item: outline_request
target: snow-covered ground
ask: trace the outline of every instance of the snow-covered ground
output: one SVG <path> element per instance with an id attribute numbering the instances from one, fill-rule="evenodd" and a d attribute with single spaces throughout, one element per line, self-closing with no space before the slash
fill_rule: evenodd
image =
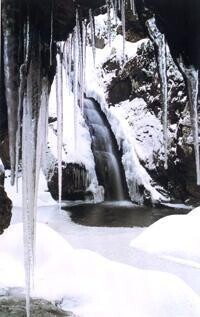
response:
<path id="1" fill-rule="evenodd" d="M 146 229 L 138 228 L 108 228 L 86 227 L 72 223 L 67 212 L 60 210 L 48 193 L 44 192 L 45 188 L 44 178 L 42 178 L 40 184 L 38 215 L 35 284 L 34 295 L 43 297 L 52 300 L 62 300 L 62 307 L 70 310 L 82 317 L 133 317 L 200 317 L 200 253 L 199 249 L 200 233 L 198 226 L 200 219 L 200 208 L 197 209 L 187 216 L 171 216 L 163 219 Z M 21 217 L 22 210 L 20 206 L 20 194 L 16 195 L 6 180 L 6 186 L 18 207 L 14 207 L 12 225 L 0 238 L 0 287 L 24 287 L 23 250 L 23 245 Z"/>

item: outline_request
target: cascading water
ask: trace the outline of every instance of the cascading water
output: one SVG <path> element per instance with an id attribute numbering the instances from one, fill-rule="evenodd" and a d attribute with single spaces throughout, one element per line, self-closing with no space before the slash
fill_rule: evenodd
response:
<path id="1" fill-rule="evenodd" d="M 91 99 L 85 99 L 84 104 L 84 111 L 87 124 L 88 124 L 92 140 L 92 150 L 94 155 L 97 175 L 100 185 L 104 186 L 105 192 L 105 200 L 111 201 L 118 200 L 126 200 L 128 197 L 125 176 L 123 172 L 123 168 L 120 159 L 116 141 L 110 127 L 108 122 L 104 115 L 99 108 L 97 103 Z"/>

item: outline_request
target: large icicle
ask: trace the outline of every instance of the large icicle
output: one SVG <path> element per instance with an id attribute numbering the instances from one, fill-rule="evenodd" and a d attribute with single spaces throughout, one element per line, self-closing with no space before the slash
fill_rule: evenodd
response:
<path id="1" fill-rule="evenodd" d="M 149 34 L 152 40 L 156 45 L 158 50 L 158 60 L 159 72 L 161 83 L 161 94 L 163 106 L 163 126 L 164 148 L 164 166 L 166 170 L 168 167 L 168 122 L 167 118 L 168 110 L 168 98 L 167 77 L 167 65 L 166 50 L 166 46 L 165 35 L 161 33 L 158 29 L 156 25 L 155 18 L 150 18 L 146 23 L 148 28 Z"/>
<path id="2" fill-rule="evenodd" d="M 16 10 L 18 10 L 18 1 L 14 7 L 11 0 L 9 2 L 8 0 L 3 2 L 3 6 L 1 8 L 2 12 L 1 21 L 1 26 L 3 29 L 3 46 L 4 72 L 5 94 L 7 107 L 8 123 L 9 147 L 9 151 L 11 170 L 11 184 L 14 185 L 15 179 L 16 145 L 17 117 L 18 101 L 18 89 L 19 75 L 18 62 L 19 38 L 18 40 L 19 35 L 18 20 L 16 16 Z"/>
<path id="3" fill-rule="evenodd" d="M 126 2 L 125 0 L 121 0 L 121 12 L 122 26 L 123 42 L 123 61 L 125 61 L 125 44 L 126 30 L 126 26 L 125 11 L 125 6 Z"/>
<path id="4" fill-rule="evenodd" d="M 85 79 L 86 61 L 86 57 L 87 39 L 87 28 L 86 21 L 83 21 L 82 24 L 82 65 L 83 71 L 82 69 L 83 75 L 82 85 L 81 94 L 81 102 L 82 108 L 81 106 L 82 112 L 83 114 L 84 110 L 84 102 L 85 84 Z"/>
<path id="5" fill-rule="evenodd" d="M 130 0 L 130 6 L 134 16 L 135 14 L 136 16 L 136 9 L 135 4 L 135 0 Z"/>
<path id="6" fill-rule="evenodd" d="M 64 60 L 64 64 L 63 66 L 65 67 L 66 77 L 67 88 L 68 92 L 70 92 L 72 88 L 71 85 L 71 72 L 72 54 L 72 38 L 71 33 L 65 43 L 63 55 Z"/>
<path id="7" fill-rule="evenodd" d="M 95 64 L 96 54 L 95 39 L 95 28 L 94 17 L 92 11 L 92 9 L 90 9 L 89 12 L 90 27 L 91 35 L 91 42 L 92 46 L 93 56 L 94 66 Z"/>
<path id="8" fill-rule="evenodd" d="M 111 40 L 112 36 L 111 31 L 111 24 L 112 26 L 111 19 L 111 2 L 110 0 L 106 0 L 107 12 L 107 22 L 108 38 L 108 43 L 110 47 L 111 45 Z"/>
<path id="9" fill-rule="evenodd" d="M 53 62 L 53 46 L 54 30 L 54 0 L 51 0 L 51 28 L 50 43 L 50 49 L 49 47 L 50 53 L 50 66 L 52 66 Z"/>
<path id="10" fill-rule="evenodd" d="M 26 83 L 26 76 L 27 66 L 26 64 L 22 64 L 20 67 L 20 77 L 19 96 L 19 101 L 17 117 L 17 123 L 16 142 L 16 158 L 15 169 L 16 187 L 18 193 L 18 178 L 19 160 L 19 156 L 21 140 L 20 134 L 21 132 L 21 115 L 23 103 L 24 94 Z"/>
<path id="11" fill-rule="evenodd" d="M 24 43 L 25 56 L 24 57 L 24 62 L 25 63 L 20 66 L 20 77 L 19 94 L 18 100 L 19 104 L 18 105 L 17 122 L 16 143 L 16 156 L 15 169 L 16 187 L 18 193 L 18 179 L 19 159 L 19 155 L 21 140 L 21 135 L 20 137 L 21 129 L 21 114 L 23 106 L 23 101 L 27 78 L 28 65 L 30 58 L 30 41 L 31 43 L 30 36 L 31 38 L 30 31 L 30 25 L 29 16 L 27 16 L 27 21 L 25 26 L 24 24 L 26 35 L 26 37 Z"/>
<path id="12" fill-rule="evenodd" d="M 84 89 L 84 85 L 83 81 L 84 79 L 84 75 L 83 70 L 84 72 L 83 65 L 83 37 L 82 28 L 82 23 L 80 28 L 80 26 L 79 15 L 77 11 L 78 17 L 77 25 L 78 27 L 79 49 L 79 64 L 78 62 L 79 68 L 79 74 L 78 72 L 79 77 L 78 82 L 79 80 L 79 90 L 80 88 L 79 94 L 80 108 L 83 109 L 83 103 Z"/>
<path id="13" fill-rule="evenodd" d="M 57 145 L 58 165 L 58 197 L 59 205 L 61 205 L 62 195 L 62 154 L 63 134 L 63 73 L 62 66 L 63 68 L 62 62 L 62 58 L 61 53 L 57 55 L 57 62 L 56 83 L 56 93 L 57 113 Z"/>
<path id="14" fill-rule="evenodd" d="M 78 93 L 79 67 L 79 25 L 78 10 L 76 13 L 76 24 L 74 34 L 74 46 L 73 50 L 74 74 L 73 84 L 74 102 L 74 150 L 76 153 L 77 147 L 77 126 L 78 128 L 77 120 L 77 116 L 78 98 Z"/>
<path id="15" fill-rule="evenodd" d="M 185 74 L 187 82 L 187 86 L 189 101 L 191 117 L 191 122 L 193 134 L 194 151 L 195 153 L 196 171 L 197 185 L 200 185 L 200 163 L 199 142 L 199 134 L 198 113 L 198 95 L 199 75 L 199 71 L 194 68 L 193 66 L 187 67 L 186 67 L 182 65 L 181 64 L 182 70 Z"/>
<path id="16" fill-rule="evenodd" d="M 30 192 L 34 193 L 33 192 L 31 175 L 32 173 L 32 112 L 30 108 L 30 104 L 28 101 L 27 93 L 24 97 L 23 114 L 23 122 L 22 145 L 22 158 L 23 174 L 22 172 L 23 180 L 22 182 L 23 186 L 23 213 L 24 247 L 24 260 L 25 272 L 26 294 L 26 309 L 27 317 L 31 316 L 30 315 L 30 302 L 31 280 L 31 273 L 32 253 L 31 228 L 31 214 L 32 208 L 30 205 Z"/>

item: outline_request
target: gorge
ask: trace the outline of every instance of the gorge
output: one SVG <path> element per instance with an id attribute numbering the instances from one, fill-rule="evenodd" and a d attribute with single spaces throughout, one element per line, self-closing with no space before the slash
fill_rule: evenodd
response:
<path id="1" fill-rule="evenodd" d="M 54 197 L 59 199 L 61 206 L 64 169 L 68 163 L 72 164 L 70 178 L 79 185 L 65 189 L 75 199 L 94 196 L 92 183 L 97 187 L 103 185 L 105 190 L 105 200 L 123 200 L 129 198 L 139 204 L 155 205 L 169 200 L 177 202 L 187 202 L 198 205 L 200 197 L 198 186 L 200 182 L 199 161 L 199 143 L 198 104 L 200 32 L 199 28 L 200 6 L 198 0 L 189 1 L 159 1 L 155 0 L 115 1 L 92 1 L 88 0 L 70 1 L 57 0 L 47 1 L 22 1 L 1 0 L 1 52 L 0 135 L 1 144 L 0 156 L 5 168 L 11 168 L 11 184 L 16 183 L 22 171 L 25 250 L 27 317 L 30 312 L 31 273 L 34 269 L 35 232 L 39 175 L 48 140 L 47 132 L 51 118 L 48 118 L 48 101 L 54 77 L 56 77 L 57 111 L 55 132 L 58 140 L 54 179 L 58 183 L 57 188 L 49 186 L 50 192 L 56 192 Z M 91 174 L 82 162 L 63 162 L 63 152 L 66 144 L 63 145 L 63 72 L 67 73 L 69 83 L 72 87 L 74 112 L 74 138 L 77 143 L 75 154 L 79 153 L 76 126 L 81 125 L 77 113 L 81 110 L 89 126 L 91 147 L 93 151 L 96 168 L 95 180 L 87 175 Z M 7 204 L 0 212 L 1 228 L 0 233 L 8 227 L 11 215 L 11 203 L 5 192 L 2 181 L 2 205 Z M 93 90 L 93 81 L 89 83 L 91 74 L 86 64 L 96 64 L 102 91 L 97 87 Z M 108 153 L 104 155 L 113 162 L 104 168 L 114 175 L 110 181 L 104 170 L 101 177 L 102 159 L 99 158 L 99 151 Z M 104 33 L 103 38 L 97 32 L 99 26 L 95 19 L 107 12 L 107 19 L 100 31 Z M 86 59 L 87 47 L 91 47 L 94 61 Z M 105 54 L 101 61 L 99 50 L 104 50 Z M 101 142 L 95 138 L 98 134 L 102 137 Z M 144 39 L 148 33 L 152 41 Z M 115 140 L 110 143 L 110 135 Z M 84 99 L 85 96 L 96 100 Z M 121 36 L 121 45 L 117 42 Z M 1 173 L 3 178 L 4 172 L 2 168 Z M 88 194 L 89 186 L 92 190 Z M 106 49 L 110 50 L 108 55 Z"/>

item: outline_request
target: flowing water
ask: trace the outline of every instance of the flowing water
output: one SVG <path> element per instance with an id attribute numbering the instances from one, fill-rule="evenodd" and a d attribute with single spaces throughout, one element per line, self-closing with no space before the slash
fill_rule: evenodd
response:
<path id="1" fill-rule="evenodd" d="M 102 112 L 99 105 L 94 100 L 85 98 L 84 107 L 84 112 L 87 124 L 88 124 L 91 137 L 92 141 L 92 149 L 94 156 L 96 168 L 97 177 L 100 185 L 104 186 L 105 192 L 105 200 L 110 201 L 122 201 L 128 199 L 127 187 L 124 172 L 121 161 L 120 155 L 115 138 L 112 132 L 109 124 L 105 116 Z"/>

